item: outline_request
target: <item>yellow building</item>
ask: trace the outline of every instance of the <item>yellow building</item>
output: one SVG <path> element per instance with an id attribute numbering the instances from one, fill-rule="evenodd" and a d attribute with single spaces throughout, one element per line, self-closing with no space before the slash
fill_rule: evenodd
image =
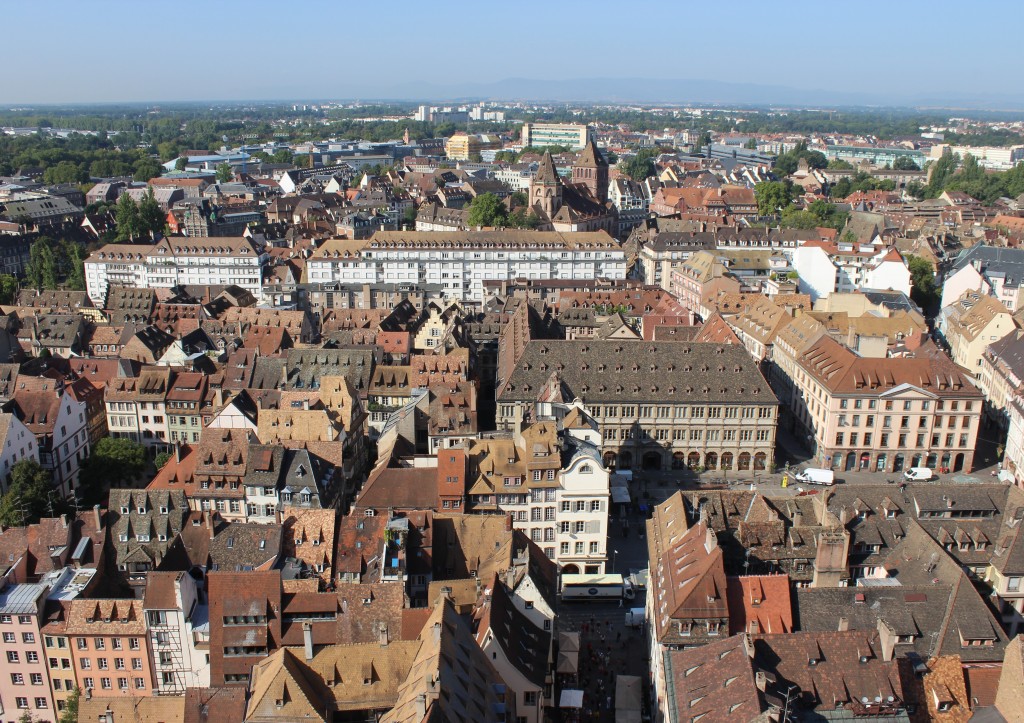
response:
<path id="1" fill-rule="evenodd" d="M 501 141 L 497 136 L 489 135 L 468 134 L 460 131 L 446 140 L 446 153 L 449 159 L 454 160 L 468 161 L 473 154 L 477 154 L 484 150 L 501 149 Z"/>

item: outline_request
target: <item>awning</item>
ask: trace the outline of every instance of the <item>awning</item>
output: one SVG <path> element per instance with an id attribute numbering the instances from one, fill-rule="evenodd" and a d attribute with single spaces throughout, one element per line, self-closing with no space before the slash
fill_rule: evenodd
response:
<path id="1" fill-rule="evenodd" d="M 582 708 L 584 691 L 573 689 L 563 689 L 561 692 L 559 708 Z"/>
<path id="2" fill-rule="evenodd" d="M 611 490 L 612 501 L 615 503 L 630 503 L 630 497 L 628 489 L 621 487 L 612 487 Z"/>
<path id="3" fill-rule="evenodd" d="M 1007 470 L 1000 470 L 997 476 L 999 481 L 1012 483 L 1014 480 L 1014 475 Z"/>
<path id="4" fill-rule="evenodd" d="M 556 671 L 561 674 L 569 674 L 573 675 L 579 673 L 578 652 L 559 652 L 557 658 Z"/>

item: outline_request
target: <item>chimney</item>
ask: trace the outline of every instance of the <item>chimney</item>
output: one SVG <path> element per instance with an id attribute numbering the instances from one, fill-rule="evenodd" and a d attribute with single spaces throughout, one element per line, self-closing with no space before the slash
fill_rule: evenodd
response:
<path id="1" fill-rule="evenodd" d="M 839 618 L 838 627 L 838 632 L 845 632 L 849 630 L 849 622 L 848 618 L 844 616 Z"/>
<path id="2" fill-rule="evenodd" d="M 312 661 L 314 655 L 313 650 L 312 625 L 310 622 L 303 622 L 302 626 L 305 658 L 307 662 Z"/>
<path id="3" fill-rule="evenodd" d="M 95 504 L 93 508 L 94 522 L 97 530 L 101 530 L 103 528 L 102 521 L 102 517 L 101 508 L 99 504 Z"/>
<path id="4" fill-rule="evenodd" d="M 113 711 L 110 708 L 108 704 L 104 713 L 104 719 L 105 723 L 114 723 L 115 719 Z"/>
<path id="5" fill-rule="evenodd" d="M 505 524 L 505 531 L 510 533 L 513 529 L 513 515 L 510 513 L 506 515 Z"/>
<path id="6" fill-rule="evenodd" d="M 387 624 L 383 622 L 379 624 L 378 631 L 379 643 L 381 647 L 386 647 L 389 643 L 389 637 L 388 628 Z"/>
<path id="7" fill-rule="evenodd" d="M 182 449 L 182 445 L 180 442 L 175 444 L 175 458 L 178 463 L 181 463 L 183 458 Z"/>
<path id="8" fill-rule="evenodd" d="M 879 618 L 877 625 L 877 629 L 879 634 L 879 640 L 881 647 L 881 656 L 884 662 L 888 662 L 893 660 L 896 637 L 894 630 L 886 623 L 884 619 Z"/>
<path id="9" fill-rule="evenodd" d="M 282 370 L 281 387 L 283 388 L 287 385 L 288 381 L 288 374 L 287 363 L 282 365 Z"/>
<path id="10" fill-rule="evenodd" d="M 208 529 L 210 539 L 213 539 L 215 536 L 214 512 L 211 510 L 206 513 L 206 525 Z"/>
<path id="11" fill-rule="evenodd" d="M 427 709 L 427 702 L 425 694 L 421 694 L 416 697 L 417 720 L 421 720 L 426 717 Z"/>

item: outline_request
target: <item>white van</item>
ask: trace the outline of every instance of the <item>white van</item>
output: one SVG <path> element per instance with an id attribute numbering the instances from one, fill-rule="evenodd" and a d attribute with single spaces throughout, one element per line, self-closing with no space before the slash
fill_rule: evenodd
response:
<path id="1" fill-rule="evenodd" d="M 904 479 L 907 481 L 926 481 L 931 480 L 934 476 L 932 469 L 921 467 L 913 467 L 908 469 L 904 473 Z"/>
<path id="2" fill-rule="evenodd" d="M 794 477 L 795 480 L 802 483 L 828 486 L 832 486 L 835 482 L 835 478 L 833 470 L 829 469 L 807 468 L 797 473 Z"/>

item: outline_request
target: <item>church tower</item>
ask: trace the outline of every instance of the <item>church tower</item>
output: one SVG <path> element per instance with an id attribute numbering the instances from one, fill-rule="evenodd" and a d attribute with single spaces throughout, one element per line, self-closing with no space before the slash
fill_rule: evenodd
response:
<path id="1" fill-rule="evenodd" d="M 561 181 L 557 173 L 554 162 L 549 152 L 545 152 L 535 176 L 530 183 L 530 205 L 539 207 L 549 219 L 555 215 L 562 205 L 562 193 L 563 189 Z"/>
<path id="2" fill-rule="evenodd" d="M 608 164 L 598 150 L 593 140 L 589 140 L 585 146 L 572 170 L 572 181 L 574 185 L 585 185 L 599 202 L 606 203 L 608 199 L 609 179 L 609 173 Z"/>

